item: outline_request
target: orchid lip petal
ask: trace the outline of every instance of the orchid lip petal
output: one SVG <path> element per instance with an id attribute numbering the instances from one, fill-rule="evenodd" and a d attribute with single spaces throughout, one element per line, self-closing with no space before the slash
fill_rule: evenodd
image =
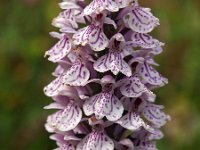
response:
<path id="1" fill-rule="evenodd" d="M 64 80 L 64 84 L 68 84 L 72 86 L 82 86 L 86 84 L 89 79 L 90 75 L 90 74 L 89 70 L 79 61 L 76 61 L 69 70 L 66 71 L 66 74 L 65 72 L 63 76 Z"/>
<path id="2" fill-rule="evenodd" d="M 85 46 L 87 44 L 89 44 L 91 48 L 95 51 L 101 51 L 105 49 L 108 45 L 108 40 L 106 36 L 103 31 L 102 26 L 103 25 L 98 25 L 92 24 L 79 30 L 78 31 L 78 32 L 73 35 L 74 40 L 74 44 L 77 45 L 82 44 L 80 45 Z"/>
<path id="3" fill-rule="evenodd" d="M 103 0 L 105 1 L 99 0 L 93 0 L 84 10 L 84 15 L 90 15 L 94 13 L 98 14 L 105 10 L 112 11 L 110 12 L 115 12 L 119 10 L 119 7 L 118 9 L 117 3 L 116 3 L 112 0 Z"/>
<path id="4" fill-rule="evenodd" d="M 110 70 L 114 75 L 116 75 L 120 72 L 121 72 L 127 76 L 130 77 L 132 74 L 130 66 L 124 61 L 120 53 L 118 52 L 112 51 L 107 54 L 99 58 L 94 64 L 94 69 L 98 71 L 98 72 L 102 72 L 102 73 Z"/>
<path id="5" fill-rule="evenodd" d="M 86 136 L 77 146 L 77 150 L 94 150 L 92 149 L 101 150 L 113 150 L 114 148 L 114 142 L 102 131 L 93 131 L 93 132 Z"/>
<path id="6" fill-rule="evenodd" d="M 127 14 L 124 18 L 125 22 L 127 22 L 128 26 L 129 27 L 134 31 L 140 33 L 147 33 L 151 32 L 154 28 L 155 27 L 159 25 L 159 20 L 155 17 L 154 17 L 150 11 L 150 9 L 139 7 L 141 6 L 133 5 L 133 7 L 130 13 Z"/>
<path id="7" fill-rule="evenodd" d="M 160 110 L 161 109 L 163 108 L 158 105 L 152 104 L 148 104 L 150 105 L 147 105 L 144 109 L 142 113 L 143 115 L 146 119 L 154 124 L 159 127 L 163 126 L 166 122 L 170 120 L 170 117 Z"/>
<path id="8" fill-rule="evenodd" d="M 53 62 L 57 62 L 59 61 L 67 55 L 71 50 L 72 46 L 70 41 L 67 35 L 63 34 L 64 35 L 61 35 L 60 41 L 49 50 L 45 53 L 45 55 L 49 55 L 48 61 L 49 60 Z"/>
<path id="9" fill-rule="evenodd" d="M 147 34 L 137 33 L 134 32 L 132 35 L 132 42 L 131 40 L 132 44 L 135 44 L 133 45 L 137 46 L 144 48 L 147 48 L 145 49 L 150 48 L 154 48 L 159 47 L 164 45 L 165 44 L 160 42 L 156 39 L 153 39 L 153 37 Z"/>
<path id="10" fill-rule="evenodd" d="M 153 129 L 143 121 L 143 119 L 137 114 L 133 112 L 128 112 L 128 113 L 117 121 L 117 123 L 121 125 L 123 127 L 127 129 L 132 131 L 136 131 L 140 129 L 142 127 L 149 131 L 152 131 Z"/>
<path id="11" fill-rule="evenodd" d="M 111 93 L 113 92 L 102 92 L 92 97 L 84 103 L 83 108 L 84 111 L 87 116 L 93 115 L 94 113 L 97 119 L 101 119 L 105 116 L 109 121 L 115 121 L 119 119 L 122 115 L 124 109 L 122 104 L 116 96 Z"/>
<path id="12" fill-rule="evenodd" d="M 57 131 L 55 130 L 62 131 L 68 131 L 72 129 L 77 126 L 80 121 L 82 117 L 82 112 L 80 108 L 75 104 L 71 102 L 69 102 L 65 109 L 59 111 L 48 117 L 47 122 L 45 126 L 47 130 L 47 131 L 52 132 Z"/>
<path id="13" fill-rule="evenodd" d="M 158 85 L 162 86 L 168 82 L 166 78 L 162 77 L 154 68 L 146 63 L 144 63 L 139 65 L 138 64 L 137 69 L 139 73 L 142 77 L 145 80 L 149 83 L 153 85 Z"/>
<path id="14" fill-rule="evenodd" d="M 150 93 L 150 92 L 140 80 L 137 75 L 134 76 L 127 79 L 123 79 L 125 80 L 124 82 L 122 81 L 123 84 L 121 85 L 120 90 L 123 95 L 129 97 L 139 97 L 144 93 L 148 93 L 146 92 Z"/>

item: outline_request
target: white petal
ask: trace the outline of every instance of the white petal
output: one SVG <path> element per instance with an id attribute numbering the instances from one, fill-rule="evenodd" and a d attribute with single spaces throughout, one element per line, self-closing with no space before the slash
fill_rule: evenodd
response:
<path id="1" fill-rule="evenodd" d="M 63 80 L 61 76 L 59 77 L 58 77 L 54 80 L 48 85 L 45 87 L 44 88 L 44 93 L 48 96 L 50 97 L 58 95 L 58 94 L 66 88 L 68 87 L 62 84 L 62 82 Z"/>
<path id="2" fill-rule="evenodd" d="M 83 109 L 86 116 L 89 116 L 93 114 L 94 112 L 94 106 L 96 102 L 100 97 L 102 95 L 98 94 L 96 95 L 91 97 L 90 99 L 86 100 L 86 101 L 83 106 Z"/>
<path id="3" fill-rule="evenodd" d="M 134 146 L 132 141 L 129 139 L 124 139 L 120 141 L 119 142 L 119 143 L 129 148 L 128 150 L 134 150 Z"/>
<path id="4" fill-rule="evenodd" d="M 138 6 L 133 6 L 132 12 L 129 13 L 128 16 L 125 16 L 124 20 L 127 22 L 129 27 L 134 31 L 140 33 L 146 33 L 151 32 L 154 28 L 155 27 L 158 25 L 159 25 L 159 20 L 155 17 L 154 17 L 150 11 L 151 10 L 147 8 L 143 8 Z"/>
<path id="5" fill-rule="evenodd" d="M 155 69 L 146 63 L 142 64 L 140 64 L 137 66 L 137 70 L 138 72 L 142 77 L 145 81 L 153 85 L 157 85 L 162 86 L 168 82 L 166 78 L 162 77 Z"/>
<path id="6" fill-rule="evenodd" d="M 133 112 L 129 112 L 119 120 L 116 122 L 119 124 L 123 127 L 130 130 L 134 131 L 138 130 L 142 127 L 143 127 L 147 130 L 150 130 L 151 132 L 152 128 L 148 125 L 147 125 L 139 115 Z"/>
<path id="7" fill-rule="evenodd" d="M 116 25 L 115 21 L 108 17 L 105 17 L 104 22 L 105 24 L 109 24 L 113 25 L 115 29 L 117 29 L 117 25 Z"/>
<path id="8" fill-rule="evenodd" d="M 130 2 L 134 1 L 132 0 L 116 0 L 117 3 L 119 8 L 123 8 L 128 6 Z"/>
<path id="9" fill-rule="evenodd" d="M 65 109 L 59 111 L 48 117 L 47 122 L 45 126 L 47 130 L 47 131 L 52 132 L 59 130 L 57 131 L 68 131 L 73 129 L 77 126 L 80 121 L 82 117 L 82 112 L 80 108 L 76 105 L 74 103 L 70 102 L 66 107 Z"/>
<path id="10" fill-rule="evenodd" d="M 156 143 L 153 141 L 141 141 L 141 142 L 136 145 L 138 146 L 135 146 L 134 150 L 158 150 L 156 147 Z"/>
<path id="11" fill-rule="evenodd" d="M 64 77 L 64 83 L 67 84 L 71 85 L 72 86 L 82 86 L 86 84 L 90 76 L 90 72 L 89 71 L 80 61 L 76 61 L 69 70 L 66 70 L 68 71 L 64 74 L 63 79 Z"/>
<path id="12" fill-rule="evenodd" d="M 121 93 L 125 96 L 128 97 L 140 97 L 142 94 L 147 92 L 148 90 L 145 86 L 140 80 L 136 74 L 135 76 L 133 76 L 129 78 L 124 79 L 124 83 L 122 80 L 123 83 L 121 87 L 120 88 Z"/>
<path id="13" fill-rule="evenodd" d="M 75 148 L 72 144 L 68 143 L 66 143 L 59 146 L 59 147 L 54 150 L 75 150 Z"/>
<path id="14" fill-rule="evenodd" d="M 62 104 L 54 102 L 54 103 L 49 104 L 49 105 L 44 107 L 44 109 L 64 109 L 64 106 Z"/>
<path id="15" fill-rule="evenodd" d="M 152 133 L 151 132 L 148 138 L 148 140 L 157 140 L 162 139 L 164 135 L 163 134 L 159 129 L 154 130 Z"/>
<path id="16" fill-rule="evenodd" d="M 95 131 L 91 133 L 84 138 L 77 146 L 77 150 L 114 150 L 114 144 L 113 142 L 104 132 L 100 131 Z"/>
<path id="17" fill-rule="evenodd" d="M 92 97 L 88 100 L 87 100 L 83 106 L 83 109 L 86 115 L 88 116 L 94 113 L 97 119 L 101 119 L 105 116 L 109 121 L 115 121 L 119 119 L 121 117 L 124 110 L 122 103 L 119 100 L 116 96 L 111 93 L 113 92 L 103 92 L 101 93 L 96 95 Z"/>
<path id="18" fill-rule="evenodd" d="M 132 43 L 136 45 L 134 46 L 138 46 L 144 48 L 154 48 L 159 47 L 164 45 L 165 44 L 160 42 L 156 39 L 155 39 L 151 36 L 147 34 L 137 33 L 133 33 L 132 36 Z"/>
<path id="19" fill-rule="evenodd" d="M 80 44 L 84 46 L 87 44 L 89 44 L 94 51 L 101 51 L 105 49 L 108 45 L 108 40 L 106 36 L 103 31 L 102 26 L 103 25 L 98 25 L 92 24 L 87 27 L 81 29 L 75 34 L 74 34 L 73 38 L 75 39 L 74 42 L 74 44 L 78 45 Z"/>
<path id="20" fill-rule="evenodd" d="M 70 9 L 71 10 L 67 10 L 60 13 L 57 17 L 53 19 L 52 24 L 53 26 L 63 29 L 63 28 L 67 28 L 72 27 L 72 29 L 74 28 L 78 28 L 78 24 L 77 24 L 76 20 L 75 16 L 76 17 L 75 11 L 74 11 Z"/>
<path id="21" fill-rule="evenodd" d="M 68 36 L 64 34 L 64 36 L 63 34 L 59 42 L 55 44 L 52 48 L 45 53 L 45 55 L 49 55 L 48 61 L 49 60 L 53 62 L 57 62 L 66 56 L 70 51 L 72 47 L 71 42 L 68 37 Z"/>
<path id="22" fill-rule="evenodd" d="M 116 75 L 120 72 L 121 72 L 125 75 L 127 76 L 131 76 L 132 73 L 131 70 L 130 66 L 124 61 L 120 53 L 118 52 L 109 52 L 109 53 L 99 58 L 94 64 L 94 69 L 98 71 L 99 72 L 105 72 L 110 70 L 114 75 Z"/>
<path id="23" fill-rule="evenodd" d="M 100 13 L 104 10 L 107 10 L 111 12 L 115 12 L 119 10 L 119 9 L 116 3 L 112 0 L 102 0 L 104 1 L 100 0 L 93 0 L 84 10 L 84 14 L 87 15 L 91 15 L 93 13 L 99 14 Z"/>
<path id="24" fill-rule="evenodd" d="M 124 110 L 122 103 L 119 100 L 119 99 L 110 92 L 111 93 L 103 92 L 102 92 L 100 97 L 99 98 L 96 102 L 94 106 L 95 107 L 94 112 L 96 117 L 99 119 L 103 118 L 105 115 L 106 117 L 109 121 L 115 121 L 119 119 L 121 117 Z"/>
<path id="25" fill-rule="evenodd" d="M 77 9 L 81 7 L 79 6 L 75 3 L 76 2 L 70 1 L 72 2 L 68 1 L 64 1 L 64 2 L 59 3 L 59 6 L 63 9 Z"/>
<path id="26" fill-rule="evenodd" d="M 159 127 L 163 126 L 166 122 L 170 120 L 170 116 L 166 115 L 165 113 L 160 110 L 161 108 L 162 110 L 162 107 L 158 105 L 150 104 L 148 104 L 143 110 L 142 115 L 143 113 L 143 115 L 146 119 L 154 124 Z"/>

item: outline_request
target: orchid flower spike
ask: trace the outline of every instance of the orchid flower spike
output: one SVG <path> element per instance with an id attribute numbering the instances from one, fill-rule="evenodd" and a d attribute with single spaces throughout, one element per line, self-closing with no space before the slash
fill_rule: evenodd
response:
<path id="1" fill-rule="evenodd" d="M 159 25 L 159 19 L 154 16 L 149 8 L 142 7 L 137 0 L 63 0 L 59 5 L 63 11 L 52 21 L 52 25 L 60 29 L 56 32 L 51 32 L 50 35 L 58 40 L 57 43 L 44 53 L 48 56 L 48 60 L 58 65 L 53 74 L 55 78 L 51 83 L 44 88 L 44 93 L 53 99 L 54 102 L 43 108 L 48 109 L 56 109 L 54 113 L 48 116 L 45 126 L 46 130 L 51 133 L 50 139 L 54 140 L 58 146 L 55 150 L 153 150 L 157 150 L 156 141 L 160 139 L 164 136 L 160 129 L 166 122 L 170 120 L 170 116 L 164 113 L 162 105 L 155 104 L 156 96 L 152 90 L 164 86 L 169 81 L 159 73 L 154 67 L 159 65 L 152 59 L 157 55 L 161 53 L 164 44 L 150 35 L 150 32 Z"/>

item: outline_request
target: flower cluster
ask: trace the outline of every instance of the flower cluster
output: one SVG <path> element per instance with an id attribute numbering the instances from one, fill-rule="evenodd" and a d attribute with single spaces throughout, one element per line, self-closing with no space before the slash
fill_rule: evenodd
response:
<path id="1" fill-rule="evenodd" d="M 54 134 L 49 137 L 57 142 L 58 150 L 133 150 L 157 150 L 155 141 L 162 138 L 163 134 L 159 129 L 171 118 L 162 111 L 163 106 L 154 104 L 156 96 L 151 90 L 165 85 L 168 81 L 152 67 L 159 65 L 152 59 L 157 55 L 161 53 L 163 44 L 148 34 L 159 24 L 159 20 L 151 13 L 150 9 L 140 6 L 137 0 L 94 0 L 90 1 L 78 0 L 64 0 L 59 4 L 63 11 L 52 21 L 52 25 L 59 28 L 59 32 L 50 32 L 51 36 L 57 38 L 58 42 L 44 54 L 48 56 L 48 60 L 58 64 L 53 74 L 55 78 L 51 83 L 44 88 L 44 93 L 55 101 L 44 108 L 47 109 L 55 109 L 58 111 L 48 117 L 44 128 L 49 132 Z"/>

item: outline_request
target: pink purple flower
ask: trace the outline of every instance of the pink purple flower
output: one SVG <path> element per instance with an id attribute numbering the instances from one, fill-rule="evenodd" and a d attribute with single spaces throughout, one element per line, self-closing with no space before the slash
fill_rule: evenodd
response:
<path id="1" fill-rule="evenodd" d="M 52 98 L 54 102 L 43 108 L 48 109 L 55 109 L 54 113 L 48 116 L 45 127 L 48 132 L 53 133 L 49 138 L 55 141 L 58 147 L 56 150 L 126 150 L 157 150 L 156 141 L 160 139 L 164 136 L 160 128 L 171 118 L 163 112 L 163 105 L 156 105 L 156 95 L 152 91 L 168 83 L 168 80 L 159 73 L 155 68 L 158 64 L 154 61 L 154 57 L 162 52 L 164 44 L 149 34 L 155 27 L 159 25 L 159 20 L 151 12 L 149 8 L 145 8 L 140 5 L 137 0 L 93 0 L 89 1 L 79 0 L 64 0 L 59 5 L 63 11 L 52 21 L 52 25 L 60 29 L 58 32 L 50 32 L 51 36 L 58 39 L 57 43 L 44 54 L 48 56 L 48 60 L 58 65 L 52 75 L 56 78 L 44 88 L 44 92 L 47 96 Z"/>

